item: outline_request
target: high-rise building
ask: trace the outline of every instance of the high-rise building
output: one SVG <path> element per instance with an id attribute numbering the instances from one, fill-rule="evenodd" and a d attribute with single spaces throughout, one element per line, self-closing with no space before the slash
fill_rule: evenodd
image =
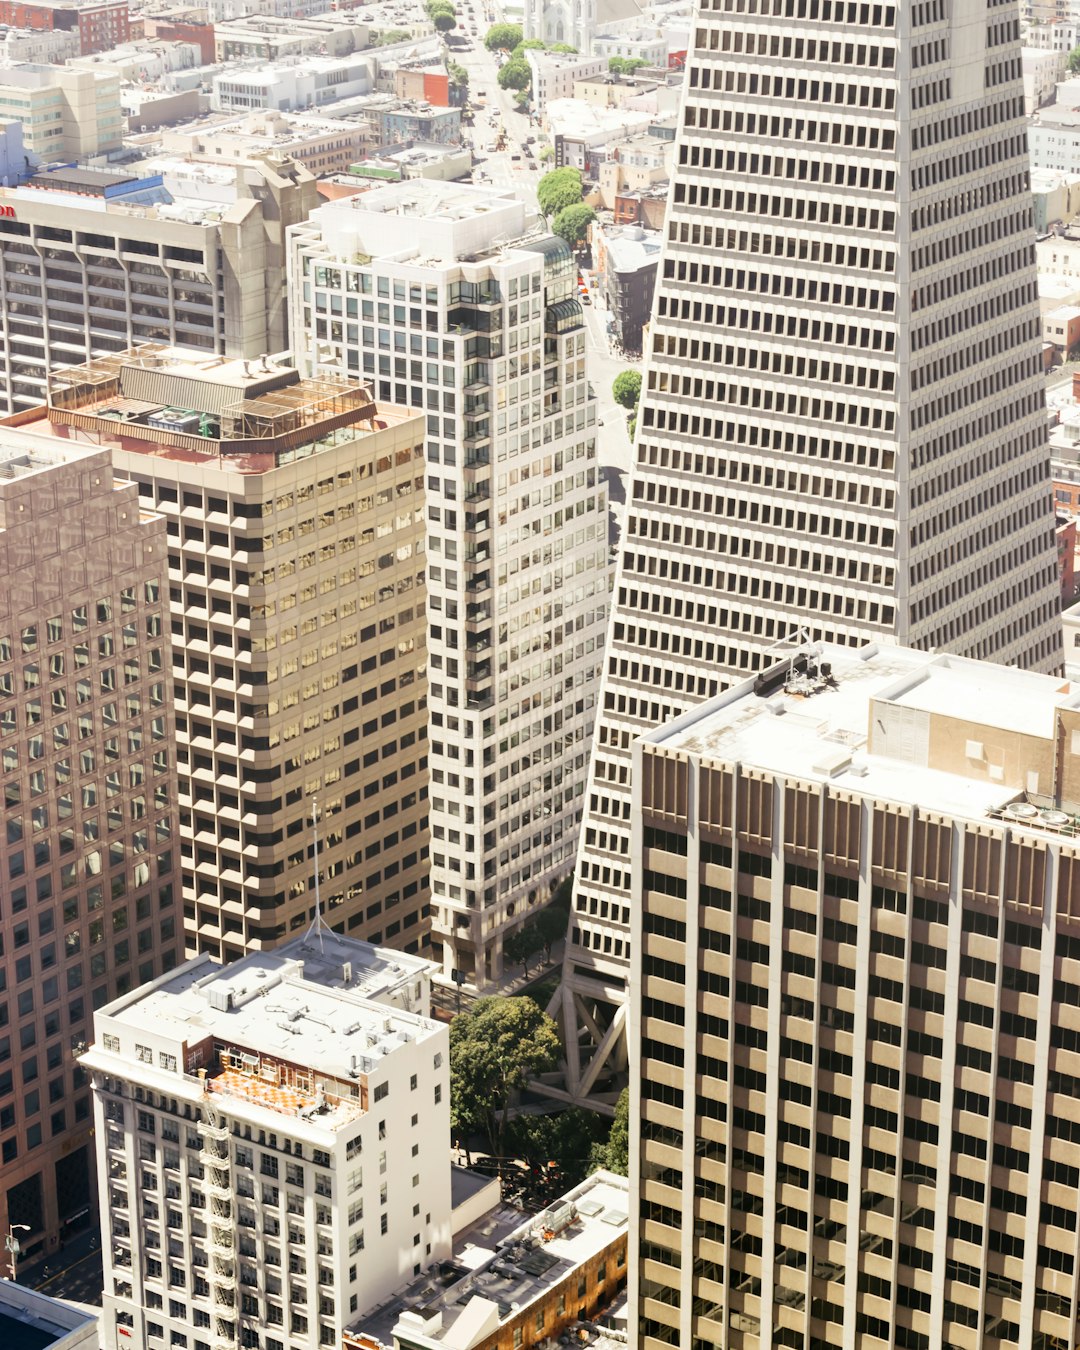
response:
<path id="1" fill-rule="evenodd" d="M 632 1219 L 631 1308 L 644 1350 L 665 1345 L 968 1349 L 1005 1343 L 1046 1350 L 1075 1338 L 1080 1055 L 1080 687 L 1043 675 L 898 647 L 805 651 L 643 738 L 635 748 L 632 941 L 635 978 L 631 1010 L 633 1163 L 641 1191 Z"/>
<path id="2" fill-rule="evenodd" d="M 0 861 L 0 1232 L 16 1226 L 23 1257 L 52 1252 L 64 1236 L 90 1224 L 93 1150 L 89 1087 L 74 1054 L 89 1037 L 93 1009 L 176 964 L 183 954 L 175 738 L 170 657 L 166 532 L 163 517 L 141 507 L 135 484 L 115 477 L 107 449 L 88 445 L 51 444 L 5 427 L 0 434 L 0 764 L 3 795 Z"/>
<path id="3" fill-rule="evenodd" d="M 314 914 L 317 882 L 329 924 L 352 935 L 414 950 L 427 942 L 427 743 L 422 416 L 375 400 L 365 385 L 332 377 L 305 381 L 290 367 L 146 345 L 51 374 L 48 405 L 17 420 L 51 446 L 90 441 L 111 452 L 114 465 L 135 483 L 145 506 L 166 516 L 174 688 L 176 692 L 186 948 L 232 960 L 306 927 Z M 311 818 L 317 808 L 318 860 Z"/>
<path id="4" fill-rule="evenodd" d="M 0 189 L 0 367 L 0 410 L 22 410 L 45 400 L 49 370 L 149 341 L 162 341 L 219 354 L 253 358 L 287 349 L 284 253 L 286 226 L 305 217 L 318 199 L 313 175 L 284 156 L 268 155 L 239 163 L 164 165 L 159 184 L 124 183 L 115 172 L 85 169 L 48 176 L 48 183 L 64 182 L 65 190 L 53 190 L 37 178 L 33 186 Z"/>
<path id="5" fill-rule="evenodd" d="M 719 0 L 696 18 L 653 318 L 578 870 L 576 941 L 568 944 L 563 990 L 571 1096 L 605 1086 L 626 1060 L 609 1027 L 623 1016 L 609 992 L 625 983 L 629 913 L 630 741 L 762 665 L 771 645 L 800 635 L 856 646 L 879 638 L 1042 670 L 1060 669 L 1062 652 L 1018 29 L 1013 9 L 960 0 L 951 6 L 853 5 L 825 0 L 814 10 L 787 0 Z"/>
<path id="6" fill-rule="evenodd" d="M 448 1028 L 428 1018 L 431 963 L 314 928 L 299 939 L 223 968 L 204 955 L 97 1011 L 94 1044 L 82 1061 L 93 1073 L 104 1267 L 103 1345 L 110 1350 L 247 1346 L 252 1350 L 313 1350 L 341 1344 L 343 1327 L 452 1250 Z"/>
<path id="7" fill-rule="evenodd" d="M 371 191 L 321 208 L 291 232 L 290 285 L 295 359 L 311 375 L 329 372 L 370 380 L 378 397 L 426 409 L 431 737 L 432 925 L 444 968 L 482 987 L 502 975 L 502 942 L 571 868 L 581 810 L 607 609 L 607 506 L 596 458 L 595 402 L 586 379 L 584 323 L 570 251 L 561 240 L 527 227 L 524 207 L 509 190 L 417 180 Z"/>

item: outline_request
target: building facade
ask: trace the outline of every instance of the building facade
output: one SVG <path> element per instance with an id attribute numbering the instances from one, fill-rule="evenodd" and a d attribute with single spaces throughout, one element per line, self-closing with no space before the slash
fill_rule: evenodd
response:
<path id="1" fill-rule="evenodd" d="M 5 427 L 0 440 L 0 741 L 4 806 L 0 854 L 0 953 L 0 1226 L 27 1225 L 19 1234 L 23 1258 L 54 1252 L 63 1238 L 91 1224 L 93 1153 L 89 1085 L 75 1055 L 90 1036 L 92 1009 L 176 964 L 183 951 L 175 734 L 171 677 L 166 537 L 163 517 L 141 508 L 135 484 L 115 477 L 107 450 L 87 445 L 43 446 Z"/>
<path id="2" fill-rule="evenodd" d="M 505 191 L 418 180 L 376 190 L 322 208 L 292 234 L 291 285 L 296 357 L 305 370 L 370 379 L 378 396 L 426 409 L 431 740 L 432 918 L 437 960 L 481 987 L 502 975 L 502 941 L 569 871 L 575 846 L 607 603 L 606 495 L 596 464 L 595 407 L 585 373 L 585 331 L 572 258 L 561 241 L 526 231 L 522 203 Z"/>
<path id="3" fill-rule="evenodd" d="M 123 133 L 119 76 L 113 72 L 84 70 L 29 62 L 23 62 L 0 70 L 0 99 L 6 114 L 16 116 L 22 124 L 25 148 L 38 161 L 81 160 L 121 149 Z"/>
<path id="4" fill-rule="evenodd" d="M 305 216 L 318 199 L 313 175 L 291 161 L 263 158 L 210 172 L 191 165 L 186 196 L 143 207 L 29 187 L 0 191 L 0 203 L 14 213 L 0 220 L 0 406 L 12 412 L 41 403 L 46 398 L 48 370 L 86 360 L 92 352 L 122 351 L 143 342 L 162 341 L 245 358 L 282 350 L 288 345 L 284 264 L 285 229 Z"/>
<path id="5" fill-rule="evenodd" d="M 567 44 L 583 54 L 590 54 L 597 23 L 597 11 L 596 0 L 525 0 L 523 7 L 523 31 L 525 39 L 540 39 L 549 44 Z"/>
<path id="6" fill-rule="evenodd" d="M 198 353 L 145 347 L 53 374 L 47 408 L 21 418 L 23 427 L 53 441 L 75 434 L 111 449 L 114 464 L 136 483 L 143 503 L 166 517 L 180 771 L 187 949 L 229 960 L 276 944 L 312 920 L 319 881 L 327 920 L 335 929 L 417 950 L 427 935 L 427 740 L 422 417 L 374 400 L 364 384 L 336 379 L 302 381 L 295 370 L 266 362 L 206 360 Z M 312 816 L 319 818 L 317 858 Z"/>
<path id="7" fill-rule="evenodd" d="M 566 954 L 563 1010 L 572 1097 L 603 1079 L 613 1091 L 622 1070 L 606 1031 L 621 1015 L 609 994 L 625 982 L 629 934 L 630 743 L 637 734 L 717 692 L 727 681 L 759 668 L 771 646 L 802 633 L 854 647 L 880 638 L 1043 670 L 1060 667 L 1062 646 L 1017 20 L 960 0 L 947 17 L 936 8 L 850 10 L 844 38 L 823 35 L 817 19 L 799 19 L 793 0 L 768 0 L 767 11 L 744 17 L 725 1 L 698 16 L 682 112 L 641 404 L 578 874 L 576 932 Z M 981 36 L 960 43 L 950 22 Z M 786 36 L 774 45 L 776 20 L 783 17 Z M 746 51 L 753 50 L 754 77 L 745 77 Z"/>
<path id="8" fill-rule="evenodd" d="M 93 1075 L 105 1278 L 101 1341 L 107 1350 L 164 1350 L 170 1346 L 244 1345 L 253 1350 L 311 1350 L 341 1345 L 343 1326 L 450 1251 L 449 1029 L 427 1018 L 428 962 L 401 967 L 407 959 L 314 928 L 306 937 L 223 968 L 204 956 L 98 1010 L 94 1044 L 83 1060 Z M 404 975 L 408 1005 L 365 991 L 384 982 L 378 968 L 393 962 Z"/>
<path id="9" fill-rule="evenodd" d="M 1080 994 L 1080 706 L 1076 689 L 1057 678 L 903 648 L 815 646 L 648 735 L 635 747 L 632 941 L 634 955 L 632 1157 L 642 1202 L 632 1221 L 631 1312 L 644 1350 L 670 1345 L 974 1348 L 1009 1343 L 1041 1350 L 1070 1341 L 1076 1325 L 1076 1081 Z"/>

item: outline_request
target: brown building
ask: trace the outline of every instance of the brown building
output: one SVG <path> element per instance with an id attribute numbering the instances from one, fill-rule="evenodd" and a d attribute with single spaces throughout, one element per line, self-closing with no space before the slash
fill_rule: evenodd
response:
<path id="1" fill-rule="evenodd" d="M 1004 1343 L 1045 1350 L 1075 1342 L 1080 1064 L 1080 687 L 1060 679 L 904 647 L 800 649 L 797 654 L 638 741 L 634 764 L 632 1060 L 631 1156 L 641 1187 L 632 1223 L 630 1296 L 643 1350 L 672 1345 L 966 1349 Z"/>
<path id="2" fill-rule="evenodd" d="M 183 951 L 165 520 L 140 506 L 136 485 L 115 478 L 107 449 L 72 443 L 47 444 L 7 429 L 0 438 L 0 758 L 4 799 L 0 860 L 0 1230 L 27 1224 L 20 1237 L 23 1255 L 52 1251 L 64 1235 L 90 1223 L 92 1150 L 90 1086 L 75 1056 L 91 1036 L 92 1010 L 175 965 Z"/>
<path id="3" fill-rule="evenodd" d="M 627 1227 L 632 1195 L 625 1177 L 601 1169 L 596 1171 L 539 1214 L 509 1226 L 499 1223 L 504 1208 L 465 1230 L 453 1257 L 422 1273 L 405 1291 L 358 1318 L 343 1334 L 342 1350 L 549 1350 L 578 1325 L 602 1316 L 622 1297 L 627 1277 Z M 593 1326 L 579 1340 L 594 1342 L 597 1329 Z"/>
<path id="4" fill-rule="evenodd" d="M 149 345 L 52 374 L 47 407 L 21 415 L 25 425 L 54 444 L 88 440 L 111 450 L 114 464 L 137 483 L 143 504 L 167 517 L 173 661 L 177 706 L 187 949 L 234 960 L 248 950 L 269 947 L 312 921 L 316 881 L 311 816 L 318 801 L 321 902 L 330 926 L 350 935 L 415 951 L 428 940 L 427 742 L 422 417 L 407 409 L 375 404 L 366 386 L 340 379 L 303 380 L 290 368 Z"/>

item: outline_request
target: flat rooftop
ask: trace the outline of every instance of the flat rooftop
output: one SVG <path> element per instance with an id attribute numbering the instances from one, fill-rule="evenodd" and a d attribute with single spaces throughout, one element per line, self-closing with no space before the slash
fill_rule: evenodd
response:
<path id="1" fill-rule="evenodd" d="M 421 179 L 387 186 L 348 200 L 346 208 L 367 213 L 453 222 L 486 215 L 493 210 L 517 205 L 517 196 L 512 188 L 487 187 Z"/>
<path id="2" fill-rule="evenodd" d="M 470 1231 L 450 1259 L 419 1276 L 406 1290 L 355 1321 L 345 1332 L 347 1346 L 350 1333 L 377 1340 L 384 1346 L 393 1345 L 395 1327 L 444 1343 L 451 1350 L 468 1350 L 483 1334 L 484 1322 L 497 1316 L 499 1321 L 517 1315 L 627 1231 L 630 1200 L 628 1179 L 606 1171 L 597 1171 L 537 1216 L 524 1220 L 518 1211 L 500 1207 Z"/>
<path id="3" fill-rule="evenodd" d="M 1000 781 L 991 781 L 973 763 L 970 774 L 926 766 L 929 753 L 913 731 L 911 743 L 899 749 L 886 730 L 889 706 L 908 714 L 949 719 L 961 727 L 976 724 L 986 732 L 1051 740 L 1059 711 L 1080 708 L 1080 685 L 1069 680 L 944 654 L 936 656 L 902 647 L 872 645 L 858 650 L 815 643 L 808 671 L 777 679 L 767 674 L 743 683 L 644 738 L 645 742 L 811 781 L 827 782 L 868 795 L 974 819 L 1001 812 L 1026 796 L 1025 767 L 1009 760 Z"/>
<path id="4" fill-rule="evenodd" d="M 442 1025 L 406 1007 L 426 1008 L 430 962 L 321 930 L 289 942 L 270 952 L 255 953 L 222 968 L 205 955 L 105 1007 L 97 1015 L 97 1028 L 121 1038 L 120 1057 L 128 1067 L 135 1062 L 134 1038 L 126 1045 L 124 1032 L 190 1049 L 212 1041 L 231 1047 L 219 1073 L 210 1072 L 205 1085 L 210 1094 L 250 1103 L 271 1112 L 291 1116 L 309 1116 L 319 1096 L 312 1074 L 346 1083 L 377 1070 L 379 1062 L 401 1045 L 443 1035 Z M 359 1115 L 359 1102 L 331 1099 L 319 1113 L 319 1124 L 333 1128 Z M 261 1069 L 263 1059 L 298 1067 L 300 1075 L 271 1075 Z"/>
<path id="5" fill-rule="evenodd" d="M 54 1346 L 79 1346 L 85 1350 L 98 1344 L 96 1330 L 97 1316 L 75 1305 L 40 1292 L 5 1280 L 0 1283 L 0 1346 L 5 1350 L 46 1350 Z"/>

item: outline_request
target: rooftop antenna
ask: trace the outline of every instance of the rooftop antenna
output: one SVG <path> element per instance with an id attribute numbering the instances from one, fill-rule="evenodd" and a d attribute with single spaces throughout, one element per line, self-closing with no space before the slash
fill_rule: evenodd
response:
<path id="1" fill-rule="evenodd" d="M 324 933 L 330 931 L 322 917 L 320 891 L 320 874 L 319 843 L 317 827 L 317 798 L 312 797 L 312 834 L 314 850 L 314 867 L 315 905 L 313 918 L 305 937 L 305 942 L 314 936 L 318 938 L 321 954 L 324 950 Z"/>

